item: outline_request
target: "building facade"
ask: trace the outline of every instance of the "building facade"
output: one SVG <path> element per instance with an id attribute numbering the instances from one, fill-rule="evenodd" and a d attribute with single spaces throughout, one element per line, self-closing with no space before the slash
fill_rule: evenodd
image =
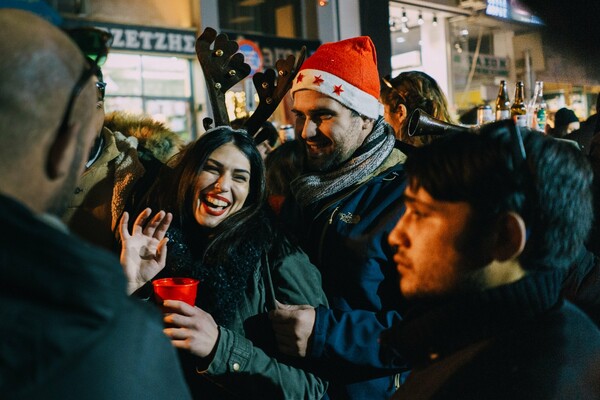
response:
<path id="1" fill-rule="evenodd" d="M 299 53 L 301 46 L 306 46 L 309 54 L 321 43 L 367 34 L 375 41 L 380 74 L 394 76 L 403 71 L 418 70 L 430 74 L 446 93 L 455 116 L 481 104 L 494 102 L 500 80 L 507 80 L 511 89 L 517 81 L 524 81 L 526 97 L 531 96 L 535 80 L 545 81 L 545 94 L 550 112 L 566 106 L 573 109 L 582 120 L 593 113 L 600 86 L 600 78 L 559 53 L 544 38 L 539 20 L 516 0 L 180 0 L 22 0 L 28 5 L 41 3 L 54 9 L 65 26 L 92 25 L 113 33 L 111 52 L 103 68 L 106 82 L 106 111 L 120 110 L 147 114 L 166 123 L 186 140 L 192 140 L 203 132 L 202 120 L 212 115 L 203 74 L 195 53 L 195 40 L 205 27 L 211 27 L 237 41 L 254 73 L 273 67 L 276 59 Z M 257 98 L 250 78 L 233 87 L 226 95 L 228 113 L 231 120 L 249 115 L 256 108 Z M 271 118 L 276 126 L 293 123 L 287 98 Z"/>

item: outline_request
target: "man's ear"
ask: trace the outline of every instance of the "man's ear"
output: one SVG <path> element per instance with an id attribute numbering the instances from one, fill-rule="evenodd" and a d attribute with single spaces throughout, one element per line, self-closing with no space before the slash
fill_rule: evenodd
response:
<path id="1" fill-rule="evenodd" d="M 519 214 L 513 212 L 509 212 L 500 218 L 497 224 L 497 233 L 496 242 L 494 248 L 494 259 L 500 261 L 506 261 L 517 258 L 523 251 L 526 243 L 526 229 L 525 224 L 522 218 Z"/>
<path id="2" fill-rule="evenodd" d="M 79 127 L 79 124 L 73 124 L 63 131 L 59 130 L 50 145 L 46 165 L 46 172 L 47 176 L 50 180 L 54 180 L 66 175 L 71 167 L 73 157 L 76 146 L 76 138 Z"/>

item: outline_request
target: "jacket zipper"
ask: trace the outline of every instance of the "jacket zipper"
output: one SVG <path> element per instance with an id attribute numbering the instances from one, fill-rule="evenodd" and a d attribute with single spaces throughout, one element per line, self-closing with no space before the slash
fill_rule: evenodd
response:
<path id="1" fill-rule="evenodd" d="M 322 262 L 322 253 L 323 245 L 328 227 L 328 226 L 332 225 L 334 217 L 337 212 L 341 206 L 342 205 L 337 205 L 331 214 L 328 220 L 328 224 L 324 224 L 324 226 L 321 233 L 318 250 L 318 261 L 320 265 Z"/>

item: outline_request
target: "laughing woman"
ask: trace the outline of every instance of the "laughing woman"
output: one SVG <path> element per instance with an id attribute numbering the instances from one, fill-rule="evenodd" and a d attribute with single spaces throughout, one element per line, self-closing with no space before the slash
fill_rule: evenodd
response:
<path id="1" fill-rule="evenodd" d="M 325 394 L 326 383 L 278 354 L 266 315 L 275 303 L 325 305 L 327 301 L 321 287 L 321 276 L 304 253 L 295 246 L 279 231 L 265 207 L 265 176 L 263 162 L 251 138 L 242 130 L 234 130 L 228 127 L 219 127 L 209 131 L 187 147 L 169 166 L 164 168 L 157 179 L 131 210 L 139 210 L 149 207 L 155 210 L 166 210 L 174 215 L 167 236 L 169 240 L 166 266 L 157 277 L 192 277 L 201 280 L 195 307 L 176 301 L 167 301 L 162 305 L 169 311 L 164 318 L 169 327 L 164 331 L 180 351 L 180 359 L 194 397 L 205 399 L 251 398 L 272 399 L 319 399 Z"/>

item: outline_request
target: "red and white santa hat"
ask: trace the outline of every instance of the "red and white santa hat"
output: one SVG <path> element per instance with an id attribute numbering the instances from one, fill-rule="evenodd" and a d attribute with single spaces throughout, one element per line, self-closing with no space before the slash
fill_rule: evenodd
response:
<path id="1" fill-rule="evenodd" d="M 292 97 L 296 91 L 305 89 L 312 90 L 322 93 L 338 101 L 347 107 L 367 117 L 375 119 L 382 114 L 383 108 L 379 101 L 380 87 L 379 75 L 377 70 L 376 51 L 374 45 L 367 35 L 353 38 L 321 45 L 314 54 L 308 57 L 302 65 L 291 89 Z"/>

